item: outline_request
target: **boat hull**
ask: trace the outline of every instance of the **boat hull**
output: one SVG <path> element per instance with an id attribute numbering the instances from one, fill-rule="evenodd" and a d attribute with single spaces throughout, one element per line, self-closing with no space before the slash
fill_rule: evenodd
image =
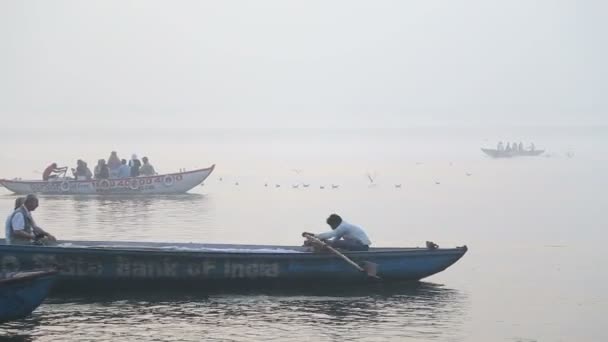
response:
<path id="1" fill-rule="evenodd" d="M 122 179 L 94 180 L 82 180 L 62 179 L 47 181 L 5 180 L 0 180 L 0 183 L 7 189 L 17 194 L 26 194 L 33 193 L 57 195 L 137 195 L 164 194 L 170 194 L 185 193 L 203 182 L 211 173 L 214 170 L 215 164 L 208 168 L 186 172 L 175 173 L 152 176 L 133 177 Z"/>
<path id="2" fill-rule="evenodd" d="M 56 266 L 60 271 L 55 288 L 59 290 L 79 290 L 95 288 L 105 291 L 128 288 L 143 289 L 158 287 L 167 288 L 201 288 L 232 286 L 247 286 L 273 284 L 292 284 L 313 281 L 358 283 L 370 281 L 368 277 L 333 254 L 304 252 L 303 247 L 226 245 L 218 245 L 111 242 L 87 242 L 87 247 L 14 246 L 0 245 L 0 272 L 9 272 L 30 268 Z M 351 252 L 346 254 L 356 262 L 369 261 L 378 264 L 378 275 L 385 281 L 419 280 L 444 270 L 462 257 L 467 251 L 466 247 L 430 250 L 425 248 L 375 248 L 365 252 Z"/>
<path id="3" fill-rule="evenodd" d="M 40 305 L 47 296 L 56 277 L 56 271 L 43 271 L 39 272 L 28 272 L 0 277 L 0 322 L 10 321 L 26 317 Z"/>
<path id="4" fill-rule="evenodd" d="M 509 158 L 527 156 L 538 156 L 544 153 L 544 150 L 524 151 L 506 151 L 493 149 L 489 149 L 481 148 L 482 152 L 489 156 L 493 158 Z"/>

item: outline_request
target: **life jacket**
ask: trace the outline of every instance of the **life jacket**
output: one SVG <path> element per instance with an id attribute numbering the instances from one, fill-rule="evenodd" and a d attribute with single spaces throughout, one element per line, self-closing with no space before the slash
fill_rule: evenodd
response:
<path id="1" fill-rule="evenodd" d="M 12 225 L 12 221 L 14 217 L 17 213 L 21 213 L 24 218 L 24 227 L 23 231 L 31 234 L 33 230 L 33 221 L 27 210 L 23 205 L 14 211 L 11 215 L 8 223 L 9 227 L 8 231 L 11 235 L 6 237 L 9 239 L 11 244 L 30 244 L 30 240 L 25 240 L 19 237 L 13 236 L 14 231 Z"/>

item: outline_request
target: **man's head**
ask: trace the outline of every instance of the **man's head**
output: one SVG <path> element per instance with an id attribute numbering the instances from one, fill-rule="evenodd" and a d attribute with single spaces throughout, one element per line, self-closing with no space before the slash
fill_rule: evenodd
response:
<path id="1" fill-rule="evenodd" d="M 331 214 L 327 219 L 326 222 L 332 229 L 336 229 L 342 222 L 342 218 L 338 215 L 334 213 L 335 214 Z"/>
<path id="2" fill-rule="evenodd" d="M 57 162 L 56 164 L 55 162 L 50 165 L 52 166 L 50 167 L 57 168 Z"/>
<path id="3" fill-rule="evenodd" d="M 24 202 L 24 206 L 29 210 L 27 211 L 34 211 L 38 206 L 39 202 L 37 197 L 33 194 L 28 194 L 25 198 Z"/>
<path id="4" fill-rule="evenodd" d="M 126 159 L 122 159 L 121 162 L 122 165 L 126 165 L 127 164 L 127 160 Z"/>
<path id="5" fill-rule="evenodd" d="M 15 199 L 15 209 L 17 209 L 22 206 L 25 200 L 25 197 L 19 197 Z"/>
<path id="6" fill-rule="evenodd" d="M 147 157 L 143 157 L 142 160 L 144 164 L 147 164 L 148 162 L 148 158 Z"/>

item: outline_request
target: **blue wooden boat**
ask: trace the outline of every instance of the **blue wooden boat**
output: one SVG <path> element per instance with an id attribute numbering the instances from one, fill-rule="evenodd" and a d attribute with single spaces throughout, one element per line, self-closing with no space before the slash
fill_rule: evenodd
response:
<path id="1" fill-rule="evenodd" d="M 6 274 L 0 278 L 0 322 L 4 322 L 19 319 L 27 316 L 39 306 L 47 296 L 58 271 L 32 271 L 30 272 L 19 272 L 10 274 Z"/>
<path id="2" fill-rule="evenodd" d="M 54 288 L 58 290 L 91 289 L 98 291 L 129 288 L 144 289 L 161 288 L 165 289 L 186 287 L 200 289 L 214 287 L 222 288 L 229 286 L 246 287 L 273 284 L 287 285 L 292 284 L 304 284 L 308 282 L 350 283 L 369 282 L 368 277 L 341 259 L 330 253 L 315 253 L 304 247 L 257 245 L 242 245 L 175 243 L 87 241 L 61 241 L 57 246 L 7 245 L 0 238 L 0 272 L 12 272 L 26 269 L 46 267 L 57 267 L 60 271 Z M 439 272 L 452 265 L 466 253 L 468 247 L 430 249 L 424 248 L 372 248 L 368 251 L 344 253 L 359 264 L 365 261 L 376 263 L 378 275 L 385 281 L 419 280 Z"/>

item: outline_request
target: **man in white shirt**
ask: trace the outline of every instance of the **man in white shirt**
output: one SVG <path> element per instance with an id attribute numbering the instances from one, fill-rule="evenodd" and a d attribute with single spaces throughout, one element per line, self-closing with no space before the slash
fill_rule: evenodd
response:
<path id="1" fill-rule="evenodd" d="M 37 226 L 30 213 L 38 207 L 38 199 L 35 195 L 31 194 L 26 196 L 23 205 L 15 210 L 10 217 L 10 223 L 7 222 L 6 232 L 7 234 L 7 242 L 11 244 L 30 244 L 37 241 L 47 240 L 56 241 L 55 237 L 45 231 L 41 228 Z"/>
<path id="2" fill-rule="evenodd" d="M 332 214 L 326 219 L 327 224 L 333 229 L 331 231 L 315 235 L 318 239 L 327 240 L 332 247 L 352 251 L 367 251 L 372 243 L 362 228 L 344 221 L 338 214 Z"/>

